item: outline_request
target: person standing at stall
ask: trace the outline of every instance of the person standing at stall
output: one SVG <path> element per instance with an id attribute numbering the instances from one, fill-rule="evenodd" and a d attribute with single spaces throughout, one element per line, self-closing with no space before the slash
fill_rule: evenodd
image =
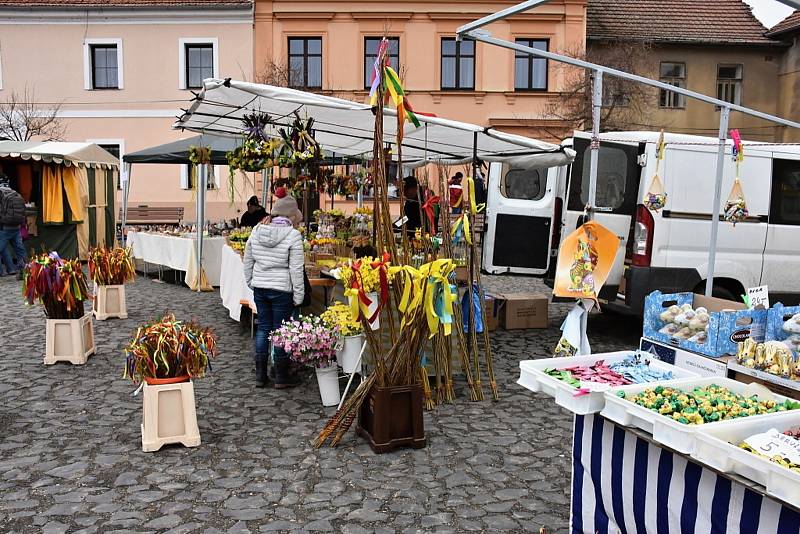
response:
<path id="1" fill-rule="evenodd" d="M 240 222 L 240 227 L 254 227 L 268 216 L 267 212 L 260 204 L 258 199 L 254 194 L 247 202 L 247 211 L 242 216 Z"/>
<path id="2" fill-rule="evenodd" d="M 21 195 L 12 189 L 8 178 L 0 166 L 0 276 L 3 276 L 3 263 L 7 275 L 17 275 L 20 279 L 26 260 L 26 256 L 21 233 L 21 226 L 26 222 L 25 202 Z M 11 253 L 12 249 L 14 253 L 13 260 Z"/>
<path id="3" fill-rule="evenodd" d="M 258 326 L 255 338 L 256 387 L 264 387 L 268 380 L 270 335 L 285 320 L 291 318 L 295 307 L 303 303 L 305 291 L 304 282 L 304 256 L 302 235 L 293 226 L 303 218 L 293 197 L 289 195 L 277 200 L 273 206 L 271 221 L 255 225 L 246 245 L 243 263 L 245 282 L 253 290 L 258 316 Z M 289 373 L 290 361 L 284 349 L 276 346 L 274 350 L 275 389 L 291 388 L 298 385 L 300 381 Z"/>

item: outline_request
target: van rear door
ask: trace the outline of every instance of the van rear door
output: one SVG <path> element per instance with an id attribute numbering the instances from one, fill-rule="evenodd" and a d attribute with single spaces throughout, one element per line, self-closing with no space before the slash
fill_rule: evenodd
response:
<path id="1" fill-rule="evenodd" d="M 645 143 L 629 144 L 602 141 L 599 150 L 596 202 L 597 210 L 594 215 L 594 219 L 614 233 L 620 240 L 620 246 L 606 284 L 600 294 L 602 299 L 607 300 L 615 298 L 624 274 L 626 250 L 631 233 L 632 223 L 635 217 L 639 195 L 641 168 L 639 164 L 639 156 L 644 153 Z M 577 156 L 571 167 L 564 229 L 563 236 L 567 236 L 583 222 L 584 209 L 588 202 L 590 158 L 590 140 L 576 135 L 572 144 Z"/>
<path id="2" fill-rule="evenodd" d="M 494 163 L 490 167 L 487 188 L 487 204 L 486 213 L 487 231 L 483 254 L 483 270 L 491 274 L 512 273 L 543 275 L 547 272 L 550 260 L 550 245 L 553 228 L 553 212 L 556 194 L 556 186 L 559 167 L 513 166 Z"/>
<path id="3" fill-rule="evenodd" d="M 772 163 L 772 181 L 769 220 L 763 264 L 763 275 L 759 283 L 769 285 L 770 293 L 774 293 L 784 304 L 797 303 L 800 289 L 797 282 L 800 269 L 800 212 L 800 154 L 774 153 Z"/>

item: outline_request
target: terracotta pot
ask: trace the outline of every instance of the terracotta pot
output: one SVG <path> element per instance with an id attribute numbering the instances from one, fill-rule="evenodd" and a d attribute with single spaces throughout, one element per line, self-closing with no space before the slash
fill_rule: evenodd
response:
<path id="1" fill-rule="evenodd" d="M 153 378 L 145 377 L 144 381 L 145 380 L 148 385 L 162 385 L 179 383 L 188 382 L 190 381 L 190 375 L 183 375 L 178 377 L 166 378 Z"/>

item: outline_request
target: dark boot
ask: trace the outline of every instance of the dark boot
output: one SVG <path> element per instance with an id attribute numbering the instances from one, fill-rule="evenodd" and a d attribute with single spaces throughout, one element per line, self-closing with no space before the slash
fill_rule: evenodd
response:
<path id="1" fill-rule="evenodd" d="M 300 380 L 289 372 L 289 361 L 284 359 L 284 360 L 275 362 L 274 366 L 276 375 L 275 380 L 275 389 L 286 389 L 295 387 L 300 385 Z"/>
<path id="2" fill-rule="evenodd" d="M 256 367 L 256 387 L 261 388 L 266 387 L 268 380 L 268 359 L 266 355 L 261 355 L 257 354 L 255 359 Z"/>

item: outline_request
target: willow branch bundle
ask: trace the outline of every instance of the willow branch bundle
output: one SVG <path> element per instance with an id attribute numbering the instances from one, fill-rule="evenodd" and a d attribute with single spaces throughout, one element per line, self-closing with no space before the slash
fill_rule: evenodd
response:
<path id="1" fill-rule="evenodd" d="M 485 300 L 483 300 L 481 306 L 483 330 L 484 353 L 488 376 L 492 392 L 493 400 L 497 401 L 499 398 L 498 390 L 493 368 L 493 358 L 488 328 L 487 327 L 487 315 L 485 307 Z M 482 288 L 480 271 L 478 268 L 476 275 L 478 286 Z"/>

